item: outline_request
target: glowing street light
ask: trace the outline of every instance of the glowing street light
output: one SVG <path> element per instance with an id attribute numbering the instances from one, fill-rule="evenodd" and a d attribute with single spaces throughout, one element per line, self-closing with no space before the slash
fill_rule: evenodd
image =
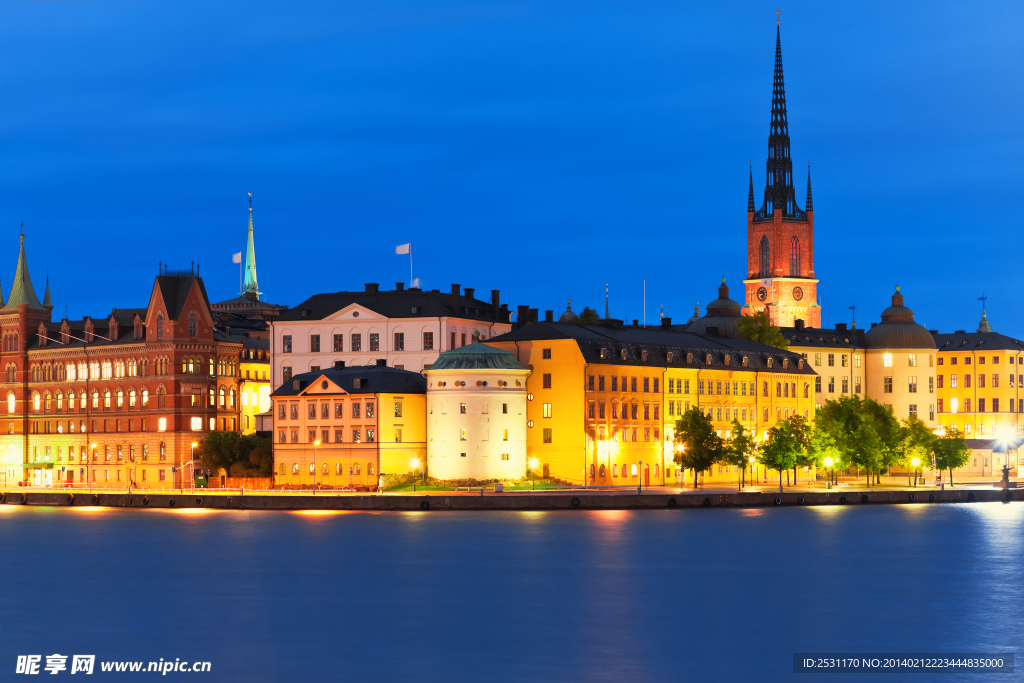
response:
<path id="1" fill-rule="evenodd" d="M 914 485 L 916 488 L 917 484 L 917 480 L 918 468 L 920 464 L 920 458 L 916 457 L 911 459 L 911 463 L 915 470 Z"/>
<path id="2" fill-rule="evenodd" d="M 191 442 L 191 453 L 189 465 L 190 465 L 191 479 L 191 485 L 190 487 L 194 493 L 194 455 L 195 449 L 198 445 L 198 442 Z"/>
<path id="3" fill-rule="evenodd" d="M 528 466 L 531 471 L 533 480 L 533 489 L 535 489 L 535 484 L 536 470 L 539 465 L 539 461 L 535 458 L 531 457 L 528 461 Z"/>
<path id="4" fill-rule="evenodd" d="M 425 473 L 425 468 L 421 468 L 421 462 L 419 458 L 415 457 L 410 460 L 410 466 L 413 470 L 417 469 L 421 469 L 421 482 L 424 486 L 426 484 Z M 414 489 L 415 491 L 415 484 Z"/>
<path id="5" fill-rule="evenodd" d="M 830 456 L 824 458 L 824 464 L 829 471 L 828 489 L 832 487 L 832 483 L 833 475 L 832 467 L 834 463 L 834 459 Z"/>
<path id="6" fill-rule="evenodd" d="M 89 481 L 89 490 L 91 493 L 91 489 L 92 477 L 90 476 L 91 468 L 91 462 L 95 461 L 97 444 L 95 443 L 91 443 L 91 456 L 89 462 L 87 462 L 87 478 Z"/>
<path id="7" fill-rule="evenodd" d="M 320 444 L 320 440 L 315 440 L 313 443 L 314 447 L 313 468 L 313 496 L 316 492 L 316 476 L 317 472 L 316 457 L 317 448 Z"/>

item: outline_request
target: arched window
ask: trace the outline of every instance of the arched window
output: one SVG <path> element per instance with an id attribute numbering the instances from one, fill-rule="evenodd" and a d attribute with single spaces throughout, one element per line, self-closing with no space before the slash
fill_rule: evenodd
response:
<path id="1" fill-rule="evenodd" d="M 165 407 L 166 390 L 163 386 L 158 389 L 158 405 L 157 407 L 161 409 Z"/>
<path id="2" fill-rule="evenodd" d="M 310 463 L 308 466 L 309 474 L 312 475 L 315 473 L 315 467 L 313 463 Z"/>
<path id="3" fill-rule="evenodd" d="M 604 464 L 602 464 L 599 469 L 599 476 L 603 478 L 604 477 L 606 476 L 606 469 Z"/>
<path id="4" fill-rule="evenodd" d="M 228 408 L 235 408 L 235 391 L 233 388 L 229 390 L 229 397 Z"/>
<path id="5" fill-rule="evenodd" d="M 117 402 L 116 406 L 119 410 L 123 407 L 124 403 L 124 391 L 119 389 L 117 392 Z"/>
<path id="6" fill-rule="evenodd" d="M 782 397 L 782 386 L 781 382 L 777 382 L 776 392 L 776 396 L 778 397 Z"/>
<path id="7" fill-rule="evenodd" d="M 338 462 L 335 467 L 335 475 L 339 475 L 343 474 L 343 468 L 342 463 Z"/>
<path id="8" fill-rule="evenodd" d="M 159 454 L 160 460 L 164 460 L 166 457 L 166 446 L 165 442 L 160 442 L 159 449 Z"/>
<path id="9" fill-rule="evenodd" d="M 371 476 L 375 474 L 375 467 L 373 463 L 372 462 L 367 464 L 367 471 L 370 476 L 371 474 Z"/>
<path id="10" fill-rule="evenodd" d="M 799 240 L 795 235 L 791 239 L 789 270 L 790 277 L 799 277 L 801 274 L 801 257 Z"/>
<path id="11" fill-rule="evenodd" d="M 225 404 L 225 391 L 222 387 L 219 391 L 219 406 L 224 408 Z"/>
<path id="12" fill-rule="evenodd" d="M 143 388 L 142 393 L 142 398 L 141 403 L 142 407 L 146 407 L 148 404 L 149 394 L 148 389 Z"/>
<path id="13" fill-rule="evenodd" d="M 327 476 L 329 473 L 329 464 L 325 462 L 326 463 L 322 463 L 321 472 L 322 476 Z"/>
<path id="14" fill-rule="evenodd" d="M 56 408 L 57 412 L 63 412 L 63 395 L 62 391 L 58 391 L 56 395 Z"/>
<path id="15" fill-rule="evenodd" d="M 759 276 L 765 278 L 772 276 L 771 269 L 770 248 L 769 241 L 766 235 L 763 235 L 760 241 L 759 250 Z"/>
<path id="16" fill-rule="evenodd" d="M 87 393 L 83 390 L 80 394 L 80 409 L 84 411 L 87 407 Z"/>
<path id="17" fill-rule="evenodd" d="M 354 474 L 356 475 L 360 475 L 360 466 L 357 462 L 354 466 Z"/>
<path id="18" fill-rule="evenodd" d="M 294 463 L 292 469 L 292 474 L 294 475 L 298 475 L 300 470 L 299 469 L 299 465 L 298 463 Z"/>
<path id="19" fill-rule="evenodd" d="M 41 397 L 39 393 L 33 393 L 33 408 L 37 413 L 41 407 Z"/>
<path id="20" fill-rule="evenodd" d="M 157 337 L 162 339 L 163 335 L 163 330 L 164 324 L 163 326 L 164 320 L 162 314 L 158 314 L 157 323 Z"/>
<path id="21" fill-rule="evenodd" d="M 49 413 L 52 409 L 52 398 L 50 392 L 46 390 L 44 397 L 44 404 L 45 412 Z"/>
<path id="22" fill-rule="evenodd" d="M 129 407 L 136 407 L 136 389 L 130 389 L 129 394 Z"/>
<path id="23" fill-rule="evenodd" d="M 195 314 L 191 314 L 188 321 L 189 331 L 189 336 L 193 337 L 197 336 L 197 318 Z"/>
<path id="24" fill-rule="evenodd" d="M 9 414 L 14 414 L 16 409 L 16 399 L 14 393 L 10 390 L 7 395 L 7 409 Z"/>

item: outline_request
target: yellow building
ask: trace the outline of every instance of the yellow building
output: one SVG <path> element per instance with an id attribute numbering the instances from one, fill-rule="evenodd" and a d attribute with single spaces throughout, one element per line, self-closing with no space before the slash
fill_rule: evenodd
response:
<path id="1" fill-rule="evenodd" d="M 275 435 L 274 446 L 275 486 L 315 486 L 334 489 L 376 490 L 380 474 L 395 474 L 418 470 L 426 461 L 426 381 L 422 374 L 386 366 L 382 362 L 372 366 L 340 367 L 297 375 L 277 389 L 272 395 Z"/>
<path id="2" fill-rule="evenodd" d="M 487 343 L 515 354 L 519 362 L 533 371 L 527 380 L 527 430 L 528 458 L 538 461 L 538 475 L 576 484 L 599 485 L 678 485 L 684 475 L 674 464 L 673 426 L 680 410 L 695 407 L 710 414 L 721 435 L 727 438 L 734 417 L 762 435 L 778 421 L 795 414 L 811 417 L 813 372 L 798 355 L 738 338 L 693 334 L 672 330 L 670 319 L 663 319 L 662 328 L 624 327 L 620 321 L 604 320 L 595 325 L 545 321 L 523 327 L 491 340 Z M 738 473 L 724 470 L 719 474 L 716 467 L 709 480 L 734 481 Z"/>
<path id="3" fill-rule="evenodd" d="M 241 429 L 242 434 L 253 434 L 256 430 L 255 415 L 267 412 L 271 407 L 271 388 L 269 379 L 270 363 L 269 339 L 256 337 L 236 337 L 243 345 L 239 360 Z"/>

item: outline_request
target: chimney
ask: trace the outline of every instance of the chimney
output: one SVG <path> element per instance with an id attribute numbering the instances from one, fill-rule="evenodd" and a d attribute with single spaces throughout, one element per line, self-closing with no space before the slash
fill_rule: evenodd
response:
<path id="1" fill-rule="evenodd" d="M 553 322 L 553 315 L 554 311 L 552 310 L 545 310 L 545 322 Z"/>
<path id="2" fill-rule="evenodd" d="M 878 323 L 877 322 L 873 322 L 872 321 L 871 326 L 872 329 L 878 325 Z"/>
<path id="3" fill-rule="evenodd" d="M 661 320 L 661 328 L 664 330 L 671 330 L 672 320 L 670 317 L 662 317 Z"/>
<path id="4" fill-rule="evenodd" d="M 529 322 L 529 310 L 527 305 L 517 305 L 517 328 L 521 328 L 526 326 Z"/>
<path id="5" fill-rule="evenodd" d="M 847 324 L 845 323 L 837 323 L 835 326 L 836 331 L 845 332 L 847 329 Z"/>
<path id="6" fill-rule="evenodd" d="M 385 359 L 376 359 L 376 366 L 379 367 L 387 367 L 387 360 Z"/>
<path id="7" fill-rule="evenodd" d="M 500 304 L 500 291 L 491 289 L 492 316 L 495 321 L 501 321 L 500 312 L 501 311 Z"/>
<path id="8" fill-rule="evenodd" d="M 379 287 L 378 283 L 365 283 L 365 293 L 377 293 Z"/>
<path id="9" fill-rule="evenodd" d="M 300 380 L 294 378 L 293 383 L 293 391 L 297 391 L 300 390 Z"/>
<path id="10" fill-rule="evenodd" d="M 805 328 L 805 323 L 803 319 L 796 319 L 794 322 L 794 326 L 796 330 L 804 330 Z"/>
<path id="11" fill-rule="evenodd" d="M 510 313 L 507 304 L 501 304 L 500 309 L 500 321 L 504 323 L 510 322 Z"/>
<path id="12" fill-rule="evenodd" d="M 396 282 L 396 291 L 401 292 L 404 290 L 404 283 L 402 282 Z"/>
<path id="13" fill-rule="evenodd" d="M 531 308 L 529 311 L 529 321 L 532 323 L 537 323 L 539 320 L 538 316 L 539 314 L 539 309 Z"/>
<path id="14" fill-rule="evenodd" d="M 475 288 L 470 288 L 468 287 L 464 289 L 465 297 L 468 299 L 473 299 L 475 294 Z"/>
<path id="15" fill-rule="evenodd" d="M 631 322 L 633 323 L 633 327 L 639 327 L 639 320 L 637 319 L 635 319 Z"/>
<path id="16" fill-rule="evenodd" d="M 461 286 L 458 284 L 451 284 L 451 298 L 450 305 L 453 314 L 458 314 L 461 310 L 461 301 L 460 290 Z"/>

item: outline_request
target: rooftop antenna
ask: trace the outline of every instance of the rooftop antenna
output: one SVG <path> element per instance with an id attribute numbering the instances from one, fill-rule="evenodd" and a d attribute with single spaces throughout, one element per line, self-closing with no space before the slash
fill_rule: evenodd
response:
<path id="1" fill-rule="evenodd" d="M 609 319 L 609 283 L 606 283 L 606 288 L 605 315 L 605 319 Z"/>
<path id="2" fill-rule="evenodd" d="M 643 326 L 646 327 L 646 281 L 644 278 L 643 283 L 643 310 L 642 314 Z"/>
<path id="3" fill-rule="evenodd" d="M 986 306 L 985 302 L 986 302 L 988 297 L 985 294 L 983 290 L 983 295 L 977 299 L 983 302 L 983 316 L 986 312 Z"/>

